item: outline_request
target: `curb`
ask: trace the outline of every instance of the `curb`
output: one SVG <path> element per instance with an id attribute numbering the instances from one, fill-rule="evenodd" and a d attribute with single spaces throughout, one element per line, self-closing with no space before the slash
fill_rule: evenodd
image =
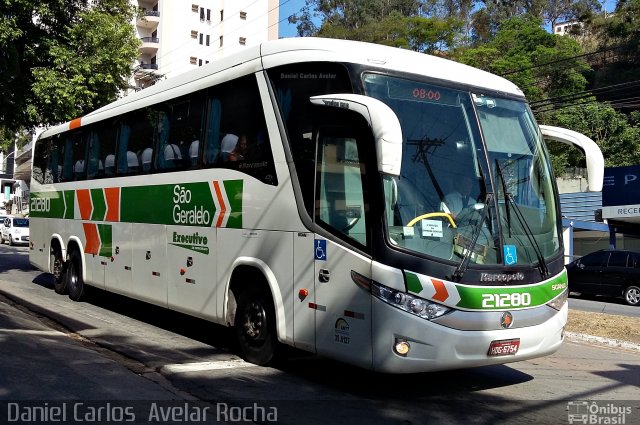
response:
<path id="1" fill-rule="evenodd" d="M 613 348 L 621 348 L 630 350 L 640 352 L 640 344 L 638 344 L 626 341 L 614 339 L 591 335 L 579 333 L 569 332 L 565 331 L 565 336 L 568 340 L 580 342 L 585 342 L 593 344 L 597 344 L 602 345 Z"/>

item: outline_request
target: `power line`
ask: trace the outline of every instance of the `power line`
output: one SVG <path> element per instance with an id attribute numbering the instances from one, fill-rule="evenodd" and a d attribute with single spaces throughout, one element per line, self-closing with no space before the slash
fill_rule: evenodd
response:
<path id="1" fill-rule="evenodd" d="M 551 103 L 555 101 L 561 101 L 567 97 L 569 101 L 573 96 L 586 95 L 591 96 L 595 94 L 600 94 L 608 92 L 613 92 L 621 90 L 640 85 L 640 80 L 634 80 L 634 81 L 610 85 L 601 87 L 594 89 L 558 96 L 537 101 L 530 102 L 530 105 L 533 107 L 540 104 Z"/>
<path id="2" fill-rule="evenodd" d="M 514 74 L 525 71 L 559 63 L 572 61 L 581 58 L 590 56 L 601 53 L 619 49 L 628 45 L 629 44 L 623 44 L 595 51 L 569 57 L 555 60 L 544 63 L 518 69 L 505 72 L 500 74 L 500 76 L 504 76 Z"/>

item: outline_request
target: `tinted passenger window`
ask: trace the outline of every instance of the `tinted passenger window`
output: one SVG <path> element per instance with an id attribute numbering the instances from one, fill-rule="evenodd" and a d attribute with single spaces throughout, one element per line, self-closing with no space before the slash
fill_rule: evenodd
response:
<path id="1" fill-rule="evenodd" d="M 315 142 L 312 138 L 313 122 L 312 105 L 308 99 L 312 96 L 335 93 L 352 93 L 353 91 L 347 70 L 344 66 L 332 63 L 302 63 L 282 66 L 269 70 L 268 75 L 273 86 L 281 116 L 286 128 L 289 143 L 299 181 L 303 195 L 305 206 L 310 216 L 313 216 L 314 202 L 314 196 Z"/>
<path id="2" fill-rule="evenodd" d="M 277 179 L 261 101 L 255 76 L 251 75 L 214 87 L 210 89 L 207 101 L 207 126 L 203 156 L 203 166 L 208 167 L 219 167 L 235 169 L 252 176 L 266 184 L 277 185 Z"/>
<path id="3" fill-rule="evenodd" d="M 172 100 L 162 104 L 159 108 L 162 112 L 162 117 L 159 123 L 158 140 L 158 154 L 155 161 L 155 169 L 161 171 L 178 171 L 197 167 L 200 148 L 200 141 L 202 137 L 205 97 L 203 91 Z"/>
<path id="4" fill-rule="evenodd" d="M 608 264 L 609 267 L 626 267 L 627 263 L 627 258 L 628 254 L 627 253 L 615 252 L 611 252 L 611 253 Z"/>
<path id="5" fill-rule="evenodd" d="M 581 264 L 588 267 L 597 267 L 603 265 L 605 260 L 609 253 L 604 252 L 602 253 L 596 253 L 585 256 L 580 259 Z"/>

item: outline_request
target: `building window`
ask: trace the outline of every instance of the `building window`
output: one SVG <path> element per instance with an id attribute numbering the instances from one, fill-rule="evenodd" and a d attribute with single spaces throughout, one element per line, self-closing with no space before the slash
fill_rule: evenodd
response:
<path id="1" fill-rule="evenodd" d="M 246 20 L 247 16 L 247 12 L 241 11 L 240 14 L 240 19 L 245 20 Z"/>
<path id="2" fill-rule="evenodd" d="M 206 46 L 209 46 L 210 44 L 210 35 L 206 35 Z"/>
<path id="3" fill-rule="evenodd" d="M 192 38 L 196 39 L 198 36 L 198 31 L 196 30 L 191 30 L 191 38 Z"/>
<path id="4" fill-rule="evenodd" d="M 199 5 L 197 4 L 192 4 L 192 12 L 196 12 L 197 13 L 199 9 Z"/>
<path id="5" fill-rule="evenodd" d="M 211 21 L 211 9 L 207 9 L 206 18 L 207 21 Z"/>
<path id="6" fill-rule="evenodd" d="M 224 10 L 220 10 L 220 21 L 223 21 L 224 19 Z"/>
<path id="7" fill-rule="evenodd" d="M 199 44 L 201 44 L 202 46 L 204 37 L 203 33 L 200 33 L 199 36 Z"/>
<path id="8" fill-rule="evenodd" d="M 246 38 L 244 37 L 239 37 L 239 44 L 244 45 L 246 45 Z"/>
<path id="9" fill-rule="evenodd" d="M 223 38 L 222 34 L 219 38 L 219 46 L 222 47 L 223 45 Z"/>
<path id="10" fill-rule="evenodd" d="M 204 21 L 205 17 L 205 9 L 201 7 L 200 10 L 200 20 L 203 21 Z"/>
<path id="11" fill-rule="evenodd" d="M 190 59 L 190 64 L 196 64 L 197 62 L 197 57 L 191 56 Z"/>

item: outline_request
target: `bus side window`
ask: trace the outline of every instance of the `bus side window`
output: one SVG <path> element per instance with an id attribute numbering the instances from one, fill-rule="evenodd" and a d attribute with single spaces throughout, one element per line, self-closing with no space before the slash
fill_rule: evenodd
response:
<path id="1" fill-rule="evenodd" d="M 33 179 L 39 183 L 51 183 L 53 182 L 51 173 L 47 174 L 49 164 L 51 147 L 51 137 L 46 139 L 41 139 L 36 142 L 32 175 Z"/>
<path id="2" fill-rule="evenodd" d="M 207 104 L 205 140 L 203 164 L 206 167 L 217 167 L 234 169 L 251 176 L 266 184 L 277 185 L 277 180 L 269 138 L 267 133 L 264 113 L 255 75 L 248 75 L 212 88 L 209 93 Z M 240 144 L 234 144 L 235 150 L 232 150 L 231 138 L 244 141 Z"/>

